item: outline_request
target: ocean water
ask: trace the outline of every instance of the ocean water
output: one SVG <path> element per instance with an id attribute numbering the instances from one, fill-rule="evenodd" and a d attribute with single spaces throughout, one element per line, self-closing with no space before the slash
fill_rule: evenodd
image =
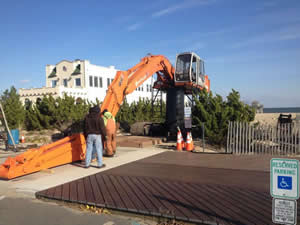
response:
<path id="1" fill-rule="evenodd" d="M 300 107 L 288 107 L 284 108 L 265 108 L 263 109 L 263 113 L 300 113 Z"/>

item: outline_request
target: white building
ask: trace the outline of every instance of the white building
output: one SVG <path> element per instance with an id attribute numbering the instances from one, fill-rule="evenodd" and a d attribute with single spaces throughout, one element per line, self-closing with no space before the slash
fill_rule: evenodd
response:
<path id="1" fill-rule="evenodd" d="M 88 60 L 79 60 L 71 61 L 63 60 L 55 65 L 46 65 L 46 86 L 41 88 L 23 89 L 19 89 L 20 98 L 23 104 L 27 101 L 36 102 L 37 99 L 41 99 L 45 96 L 62 97 L 65 93 L 70 96 L 72 96 L 76 99 L 86 99 L 92 102 L 96 102 L 97 99 L 102 102 L 106 94 L 108 88 L 115 76 L 117 71 L 114 66 L 106 67 L 91 64 Z M 151 78 L 146 81 L 134 92 L 126 96 L 127 102 L 131 103 L 140 99 L 151 99 L 151 86 L 152 80 Z"/>

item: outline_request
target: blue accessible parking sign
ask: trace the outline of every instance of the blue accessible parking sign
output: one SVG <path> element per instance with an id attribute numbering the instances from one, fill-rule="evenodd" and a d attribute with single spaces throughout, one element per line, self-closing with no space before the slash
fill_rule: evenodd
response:
<path id="1" fill-rule="evenodd" d="M 292 190 L 292 177 L 286 176 L 278 176 L 278 182 L 277 180 L 278 189 Z"/>
<path id="2" fill-rule="evenodd" d="M 295 159 L 283 159 L 273 158 L 270 162 L 270 192 L 272 196 L 272 197 L 276 198 L 293 199 L 298 199 L 299 197 L 299 161 Z"/>

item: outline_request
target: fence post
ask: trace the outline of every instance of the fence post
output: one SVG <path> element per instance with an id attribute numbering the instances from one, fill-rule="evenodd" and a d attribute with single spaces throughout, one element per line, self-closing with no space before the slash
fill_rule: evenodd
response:
<path id="1" fill-rule="evenodd" d="M 295 130 L 292 128 L 295 126 L 291 125 L 291 138 L 290 136 L 291 140 L 291 147 L 292 155 L 295 155 L 295 132 L 294 134 Z"/>
<path id="2" fill-rule="evenodd" d="M 272 156 L 274 154 L 273 149 L 273 143 L 274 145 L 273 138 L 273 133 L 274 129 L 273 131 L 273 126 L 270 125 L 271 132 L 270 130 L 271 134 L 270 145 L 270 151 Z"/>
<path id="3" fill-rule="evenodd" d="M 285 125 L 284 128 L 284 155 L 287 155 L 287 124 L 283 124 Z"/>
<path id="4" fill-rule="evenodd" d="M 230 138 L 230 153 L 233 153 L 233 123 L 234 122 L 230 121 L 230 135 L 231 133 Z"/>
<path id="5" fill-rule="evenodd" d="M 298 133 L 298 154 L 300 154 L 300 127 L 299 126 L 297 131 Z"/>
<path id="6" fill-rule="evenodd" d="M 280 135 L 279 133 L 280 146 L 280 150 L 279 154 L 281 155 L 284 151 L 284 145 L 283 142 L 284 144 L 283 139 L 284 135 L 282 134 L 284 133 L 282 127 L 283 129 L 283 125 L 280 125 L 279 123 L 279 129 Z"/>
<path id="7" fill-rule="evenodd" d="M 239 122 L 239 154 L 243 153 L 242 152 L 241 146 L 242 134 L 242 128 L 241 130 L 242 126 L 242 124 L 243 123 Z"/>
<path id="8" fill-rule="evenodd" d="M 205 150 L 205 136 L 204 132 L 205 132 L 204 122 L 202 122 L 202 139 L 203 149 L 203 153 Z"/>
<path id="9" fill-rule="evenodd" d="M 256 130 L 257 132 L 257 133 L 256 137 L 257 135 L 256 140 L 256 153 L 259 154 L 260 154 L 260 147 L 259 143 L 260 137 L 260 125 L 259 125 Z"/>
<path id="10" fill-rule="evenodd" d="M 255 146 L 255 142 L 254 138 L 255 140 L 254 136 L 255 134 L 254 129 L 255 129 L 254 125 L 252 126 L 251 127 L 251 153 L 254 154 L 255 154 L 255 150 L 254 152 L 255 147 L 254 144 Z"/>
<path id="11" fill-rule="evenodd" d="M 241 127 L 241 154 L 244 154 L 245 153 L 244 149 L 245 151 L 244 146 L 244 122 L 242 122 L 240 123 Z"/>
<path id="12" fill-rule="evenodd" d="M 249 144 L 249 123 L 246 123 L 246 150 L 248 155 L 250 153 L 249 148 L 250 147 Z"/>
<path id="13" fill-rule="evenodd" d="M 279 126 L 278 125 L 276 129 L 277 131 L 277 138 L 276 136 L 277 146 L 276 151 L 277 155 L 280 155 L 281 151 L 281 130 Z"/>
<path id="14" fill-rule="evenodd" d="M 263 141 L 264 147 L 264 152 L 265 154 L 269 154 L 268 149 L 268 142 L 269 134 L 268 136 L 269 128 L 267 125 L 264 129 L 264 143 Z"/>
<path id="15" fill-rule="evenodd" d="M 291 133 L 291 124 L 287 124 L 287 128 L 288 126 L 287 131 L 287 141 L 288 147 L 287 145 L 288 149 L 288 155 L 292 154 L 291 153 L 291 137 L 290 139 L 291 135 L 290 137 Z"/>
<path id="16" fill-rule="evenodd" d="M 231 122 L 229 121 L 228 125 L 227 138 L 227 142 L 226 153 L 228 153 L 229 149 L 229 144 L 230 146 L 229 142 L 230 138 L 229 139 L 230 135 L 230 126 Z"/>
<path id="17" fill-rule="evenodd" d="M 231 140 L 231 153 L 234 154 L 235 154 L 235 138 L 234 140 L 235 136 L 235 124 L 232 120 L 232 123 L 231 132 L 232 130 L 231 135 L 232 133 Z"/>
<path id="18" fill-rule="evenodd" d="M 235 154 L 236 154 L 240 153 L 238 151 L 238 122 L 235 122 Z"/>

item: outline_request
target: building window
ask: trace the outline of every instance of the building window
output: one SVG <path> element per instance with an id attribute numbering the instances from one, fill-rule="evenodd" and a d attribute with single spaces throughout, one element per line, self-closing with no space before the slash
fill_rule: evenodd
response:
<path id="1" fill-rule="evenodd" d="M 95 76 L 94 79 L 94 87 L 98 87 L 98 77 Z"/>
<path id="2" fill-rule="evenodd" d="M 80 87 L 81 85 L 81 79 L 80 78 L 76 78 L 75 81 L 75 85 L 76 87 Z"/>
<path id="3" fill-rule="evenodd" d="M 93 87 L 93 77 L 91 76 L 89 76 L 89 86 L 92 87 Z"/>
<path id="4" fill-rule="evenodd" d="M 63 71 L 66 72 L 67 70 L 67 69 L 64 65 L 63 67 Z"/>
<path id="5" fill-rule="evenodd" d="M 103 86 L 102 81 L 102 77 L 99 77 L 99 87 L 102 88 Z"/>
<path id="6" fill-rule="evenodd" d="M 107 87 L 109 87 L 110 83 L 110 78 L 107 78 Z"/>
<path id="7" fill-rule="evenodd" d="M 143 84 L 141 87 L 141 91 L 143 91 Z"/>
<path id="8" fill-rule="evenodd" d="M 68 83 L 67 79 L 63 79 L 63 83 L 64 87 L 67 87 L 67 81 Z"/>
<path id="9" fill-rule="evenodd" d="M 53 80 L 51 81 L 52 83 L 52 87 L 56 87 L 57 83 L 57 80 Z"/>

